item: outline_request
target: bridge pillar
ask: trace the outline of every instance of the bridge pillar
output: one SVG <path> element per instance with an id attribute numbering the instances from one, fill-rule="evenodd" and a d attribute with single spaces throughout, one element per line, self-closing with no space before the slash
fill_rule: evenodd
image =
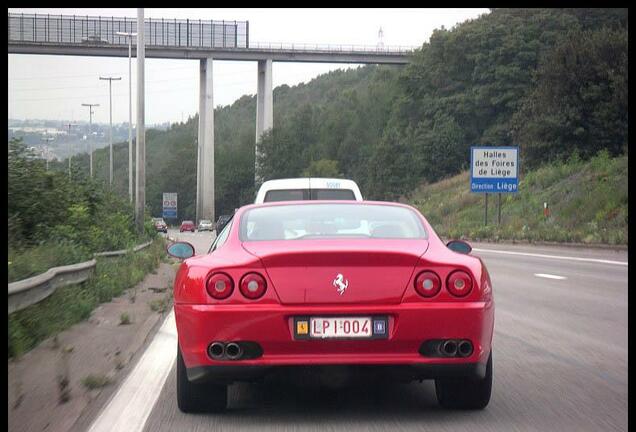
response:
<path id="1" fill-rule="evenodd" d="M 197 156 L 197 179 L 196 212 L 197 224 L 200 219 L 209 219 L 215 222 L 215 194 L 214 171 L 214 116 L 213 93 L 213 58 L 209 58 L 200 60 L 200 84 L 199 107 L 198 149 Z"/>
<path id="2" fill-rule="evenodd" d="M 256 135 L 255 154 L 257 159 L 259 154 L 259 149 L 258 145 L 261 138 L 262 134 L 273 128 L 273 99 L 272 76 L 272 59 L 258 60 L 258 67 L 257 104 L 256 127 Z M 255 180 L 257 184 L 260 183 L 260 177 L 258 171 L 255 174 Z"/>

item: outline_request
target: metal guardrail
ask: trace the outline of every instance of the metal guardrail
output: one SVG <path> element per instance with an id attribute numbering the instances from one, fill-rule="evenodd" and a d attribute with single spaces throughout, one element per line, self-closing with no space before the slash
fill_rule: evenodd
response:
<path id="1" fill-rule="evenodd" d="M 64 266 L 54 267 L 41 274 L 29 278 L 14 282 L 8 284 L 8 313 L 10 314 L 25 308 L 41 301 L 51 295 L 57 288 L 78 283 L 83 282 L 93 275 L 95 269 L 97 257 L 111 257 L 124 255 L 130 251 L 125 249 L 123 250 L 95 253 L 92 260 L 80 263 Z M 133 247 L 132 251 L 136 252 L 145 248 L 152 244 L 152 241 Z"/>
<path id="2" fill-rule="evenodd" d="M 20 14 L 8 13 L 8 43 L 80 45 L 87 44 L 91 45 L 128 46 L 128 37 L 115 34 L 118 32 L 137 33 L 137 18 L 64 15 Z M 225 21 L 211 20 L 155 19 L 149 18 L 144 20 L 145 46 L 178 47 L 237 48 L 247 48 L 249 44 L 249 23 L 245 21 Z"/>
<path id="3" fill-rule="evenodd" d="M 95 252 L 94 257 L 108 257 L 124 255 L 130 250 L 124 249 L 122 250 L 96 253 Z M 133 252 L 136 252 L 152 244 L 152 240 L 148 242 L 137 246 L 132 249 Z"/>

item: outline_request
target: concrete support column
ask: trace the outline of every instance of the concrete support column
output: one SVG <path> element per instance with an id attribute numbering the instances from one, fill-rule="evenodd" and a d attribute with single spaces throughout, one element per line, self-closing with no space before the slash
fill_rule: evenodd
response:
<path id="1" fill-rule="evenodd" d="M 199 183 L 198 194 L 200 204 L 198 218 L 205 219 L 215 220 L 214 147 L 214 116 L 213 93 L 213 59 L 210 57 L 201 61 L 200 78 L 200 101 L 199 124 L 199 141 L 198 146 L 199 150 L 198 177 Z"/>
<path id="2" fill-rule="evenodd" d="M 255 154 L 258 159 L 259 153 L 259 142 L 263 133 L 273 128 L 273 99 L 272 76 L 272 59 L 258 61 L 257 100 L 256 127 L 256 137 Z M 255 175 L 255 180 L 258 185 L 261 181 L 258 171 Z"/>
<path id="3" fill-rule="evenodd" d="M 202 194 L 201 196 L 203 170 L 202 166 L 203 156 L 203 150 L 205 138 L 204 134 L 205 126 L 205 110 L 206 80 L 205 72 L 206 68 L 206 60 L 202 59 L 200 63 L 199 110 L 198 125 L 197 152 L 197 169 L 196 174 L 197 178 L 196 185 L 196 203 L 195 207 L 196 213 L 196 218 L 195 223 L 198 224 L 199 220 L 202 219 Z"/>

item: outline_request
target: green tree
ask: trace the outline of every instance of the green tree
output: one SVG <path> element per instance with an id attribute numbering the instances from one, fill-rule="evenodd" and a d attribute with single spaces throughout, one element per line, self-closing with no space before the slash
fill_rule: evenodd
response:
<path id="1" fill-rule="evenodd" d="M 585 160 L 605 148 L 613 155 L 618 155 L 627 148 L 628 140 L 628 43 L 627 30 L 603 29 L 591 31 L 575 31 L 568 33 L 556 47 L 545 55 L 536 74 L 536 86 L 524 101 L 523 107 L 515 116 L 517 140 L 522 144 L 524 160 L 529 166 L 536 166 L 544 162 L 569 156 L 575 149 Z"/>
<path id="2" fill-rule="evenodd" d="M 343 177 L 343 176 L 338 167 L 338 161 L 325 159 L 321 159 L 316 161 L 312 161 L 308 167 L 303 170 L 302 176 L 307 177 L 320 177 L 335 178 L 339 178 Z"/>

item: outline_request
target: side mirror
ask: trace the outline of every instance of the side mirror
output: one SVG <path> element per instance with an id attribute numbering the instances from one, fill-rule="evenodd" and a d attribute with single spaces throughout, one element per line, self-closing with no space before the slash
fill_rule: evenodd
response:
<path id="1" fill-rule="evenodd" d="M 462 240 L 450 240 L 446 245 L 447 247 L 455 252 L 464 254 L 468 254 L 472 251 L 472 247 L 466 242 Z"/>
<path id="2" fill-rule="evenodd" d="M 176 242 L 171 244 L 167 248 L 167 253 L 171 256 L 176 258 L 183 259 L 189 258 L 195 255 L 195 251 L 194 246 L 187 242 Z"/>

